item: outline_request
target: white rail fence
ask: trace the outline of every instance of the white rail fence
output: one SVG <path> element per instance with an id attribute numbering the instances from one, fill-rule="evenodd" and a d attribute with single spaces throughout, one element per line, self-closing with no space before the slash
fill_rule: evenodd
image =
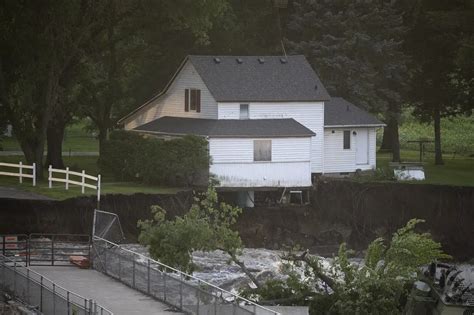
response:
<path id="1" fill-rule="evenodd" d="M 33 186 L 36 186 L 36 164 L 31 165 L 27 165 L 20 162 L 17 164 L 0 162 L 0 167 L 18 168 L 17 172 L 12 172 L 0 171 L 0 175 L 7 176 L 18 177 L 20 183 L 23 183 L 23 178 L 27 178 L 32 179 L 32 182 Z M 31 173 L 25 173 L 24 170 L 31 170 Z"/>
<path id="2" fill-rule="evenodd" d="M 52 183 L 55 182 L 65 183 L 65 189 L 68 190 L 70 185 L 74 185 L 81 186 L 82 190 L 82 194 L 84 194 L 86 188 L 97 190 L 97 199 L 100 203 L 101 185 L 101 175 L 94 176 L 86 174 L 83 169 L 82 172 L 78 172 L 70 171 L 68 166 L 65 170 L 52 168 L 51 164 L 48 169 L 48 174 L 49 188 L 52 188 Z M 54 173 L 59 174 L 64 174 L 64 177 L 53 177 Z M 92 181 L 92 184 L 86 182 L 86 179 Z M 72 177 L 77 180 L 69 179 Z"/>

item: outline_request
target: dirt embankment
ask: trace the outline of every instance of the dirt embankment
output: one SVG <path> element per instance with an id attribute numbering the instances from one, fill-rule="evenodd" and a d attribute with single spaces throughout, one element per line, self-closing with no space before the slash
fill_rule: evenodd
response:
<path id="1" fill-rule="evenodd" d="M 60 233 L 81 234 L 90 234 L 92 229 L 93 213 L 97 205 L 95 197 L 79 197 L 61 201 L 53 200 L 0 199 L 0 234 Z M 125 234 L 130 239 L 136 238 L 137 232 L 137 220 L 151 218 L 150 205 L 159 205 L 168 211 L 170 216 L 184 213 L 190 206 L 192 199 L 191 193 L 185 192 L 174 195 L 157 195 L 145 194 L 123 195 L 108 195 L 102 196 L 100 210 L 113 212 L 118 214 Z"/>
<path id="2" fill-rule="evenodd" d="M 236 226 L 247 246 L 252 247 L 280 248 L 297 244 L 321 254 L 328 254 L 337 248 L 340 242 L 347 242 L 349 246 L 357 250 L 364 249 L 371 240 L 378 236 L 388 237 L 411 218 L 425 219 L 426 223 L 421 226 L 423 230 L 431 232 L 435 238 L 442 243 L 446 251 L 462 261 L 474 258 L 474 188 L 432 185 L 421 185 L 390 183 L 357 183 L 349 181 L 339 180 L 318 183 L 311 193 L 311 205 L 302 207 L 282 207 L 245 209 Z M 95 202 L 94 198 L 83 197 L 62 201 L 40 200 L 31 201 L 27 200 L 5 199 L 0 200 L 0 234 L 15 233 L 90 233 Z M 120 195 L 105 195 L 101 203 L 102 210 L 118 213 L 127 238 L 133 240 L 137 235 L 136 221 L 150 217 L 150 206 L 156 204 L 166 208 L 170 216 L 182 214 L 188 209 L 192 201 L 191 192 L 184 192 L 176 195 L 156 195 L 138 194 L 130 196 Z"/>
<path id="3" fill-rule="evenodd" d="M 239 222 L 238 227 L 243 238 L 249 246 L 263 246 L 271 248 L 297 244 L 322 254 L 326 254 L 337 247 L 340 242 L 347 242 L 352 249 L 363 250 L 371 240 L 379 236 L 390 238 L 392 233 L 412 218 L 425 219 L 426 223 L 420 225 L 420 230 L 430 232 L 436 240 L 440 241 L 447 252 L 461 260 L 469 260 L 474 258 L 474 188 L 449 186 L 390 183 L 359 183 L 342 180 L 319 182 L 314 188 L 311 194 L 311 205 L 306 207 L 284 208 L 261 208 L 247 209 Z"/>

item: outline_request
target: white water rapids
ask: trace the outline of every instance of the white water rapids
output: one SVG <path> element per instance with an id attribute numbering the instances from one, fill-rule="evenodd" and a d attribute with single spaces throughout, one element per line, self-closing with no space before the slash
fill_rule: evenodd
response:
<path id="1" fill-rule="evenodd" d="M 237 292 L 238 290 L 249 286 L 251 282 L 239 266 L 229 261 L 229 255 L 221 251 L 206 252 L 197 251 L 193 253 L 193 261 L 197 268 L 197 270 L 193 272 L 193 276 L 229 291 Z M 281 258 L 285 251 L 264 249 L 260 248 L 246 248 L 242 250 L 242 255 L 238 257 L 253 274 L 259 279 L 265 280 L 285 277 L 282 272 L 283 261 Z M 146 256 L 149 256 L 148 250 L 143 246 L 139 244 L 122 244 L 123 247 Z M 327 258 L 321 257 L 321 261 L 324 267 L 329 268 L 333 258 Z M 353 261 L 358 262 L 360 258 Z"/>
<path id="2" fill-rule="evenodd" d="M 252 283 L 249 279 L 236 264 L 230 262 L 228 255 L 221 251 L 203 252 L 198 251 L 193 253 L 193 261 L 198 269 L 192 274 L 196 277 L 220 287 L 226 290 L 236 293 L 241 289 L 248 287 Z M 265 249 L 261 248 L 246 248 L 242 250 L 242 255 L 238 257 L 245 265 L 247 269 L 256 275 L 258 280 L 276 279 L 284 277 L 282 270 L 283 261 L 281 257 L 284 253 L 284 251 Z M 474 283 L 474 264 L 457 264 L 458 270 L 462 271 L 462 274 L 467 284 Z M 149 257 L 147 248 L 139 244 L 123 244 L 123 247 L 142 254 Z M 323 268 L 329 270 L 333 260 L 332 258 L 320 257 Z M 359 258 L 353 258 L 349 260 L 355 264 L 363 264 L 363 259 Z M 322 283 L 319 283 L 321 290 L 323 289 Z"/>

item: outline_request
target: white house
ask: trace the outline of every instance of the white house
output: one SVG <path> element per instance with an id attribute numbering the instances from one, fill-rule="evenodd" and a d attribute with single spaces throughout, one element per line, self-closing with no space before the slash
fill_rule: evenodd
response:
<path id="1" fill-rule="evenodd" d="M 187 56 L 163 91 L 125 117 L 120 121 L 125 129 L 163 137 L 173 137 L 192 134 L 208 137 L 211 160 L 210 171 L 218 177 L 221 187 L 228 187 L 251 190 L 251 188 L 290 188 L 311 186 L 311 174 L 334 173 L 346 173 L 375 168 L 375 130 L 384 124 L 364 111 L 340 98 L 331 98 L 318 77 L 303 55 L 283 56 Z"/>

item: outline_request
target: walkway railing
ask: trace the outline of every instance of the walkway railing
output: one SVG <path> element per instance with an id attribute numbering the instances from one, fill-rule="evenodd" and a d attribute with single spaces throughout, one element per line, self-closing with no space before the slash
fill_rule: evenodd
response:
<path id="1" fill-rule="evenodd" d="M 81 234 L 44 234 L 34 233 L 29 235 L 28 244 L 27 260 L 29 266 L 71 266 L 70 261 L 70 256 L 83 256 L 90 260 L 90 236 Z"/>
<path id="2" fill-rule="evenodd" d="M 94 301 L 74 293 L 58 285 L 52 281 L 27 267 L 20 265 L 15 259 L 0 255 L 0 289 L 11 294 L 25 303 L 35 308 L 43 314 L 48 315 L 64 314 L 71 315 L 111 315 L 114 314 Z"/>
<path id="3" fill-rule="evenodd" d="M 86 188 L 97 190 L 97 201 L 100 202 L 101 186 L 101 175 L 94 176 L 86 174 L 83 169 L 82 172 L 78 172 L 70 171 L 68 166 L 65 170 L 61 169 L 56 169 L 49 165 L 48 174 L 49 188 L 52 188 L 52 182 L 60 182 L 65 184 L 65 189 L 68 190 L 70 185 L 76 185 L 82 187 L 82 194 L 84 194 Z M 53 177 L 54 173 L 60 174 L 64 174 L 64 177 Z M 69 178 L 74 176 L 81 178 L 78 180 L 73 180 Z M 93 182 L 93 184 L 87 183 L 86 180 L 89 180 Z"/>
<path id="4" fill-rule="evenodd" d="M 36 187 L 36 164 L 34 163 L 31 165 L 27 165 L 20 162 L 17 164 L 0 162 L 0 167 L 17 168 L 17 172 L 10 172 L 0 171 L 0 175 L 18 177 L 20 183 L 23 183 L 23 178 L 28 178 L 32 179 L 32 185 Z M 25 171 L 23 170 L 31 170 L 31 174 L 23 172 Z"/>
<path id="5" fill-rule="evenodd" d="M 14 257 L 18 264 L 20 262 L 27 266 L 28 261 L 28 235 L 24 234 L 14 234 L 16 235 L 10 234 L 12 235 L 0 235 L 0 254 L 4 256 L 9 257 L 16 256 Z"/>
<path id="6" fill-rule="evenodd" d="M 154 260 L 146 256 L 129 250 L 97 236 L 93 236 L 93 264 L 95 269 L 133 288 L 190 314 L 240 315 L 250 314 L 267 315 L 278 315 L 279 313 L 243 298 L 209 283 Z"/>

